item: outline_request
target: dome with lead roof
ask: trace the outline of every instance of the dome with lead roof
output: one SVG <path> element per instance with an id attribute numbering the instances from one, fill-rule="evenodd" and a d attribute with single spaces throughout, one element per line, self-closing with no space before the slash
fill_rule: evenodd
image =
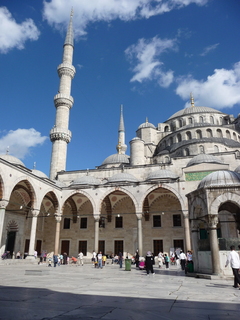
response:
<path id="1" fill-rule="evenodd" d="M 106 158 L 103 162 L 102 165 L 113 164 L 121 163 L 125 164 L 129 164 L 130 162 L 130 157 L 127 155 L 125 154 L 121 154 L 118 153 L 111 155 Z"/>
<path id="2" fill-rule="evenodd" d="M 89 175 L 85 175 L 85 176 L 80 177 L 76 179 L 70 184 L 71 186 L 76 185 L 100 185 L 101 183 L 102 182 L 98 179 L 94 177 Z"/>
<path id="3" fill-rule="evenodd" d="M 159 169 L 161 170 L 158 170 L 151 172 L 148 176 L 146 180 L 151 180 L 168 179 L 176 179 L 180 177 L 171 171 L 169 170 Z"/>
<path id="4" fill-rule="evenodd" d="M 219 170 L 221 171 L 216 171 L 211 173 L 208 175 L 199 183 L 198 188 L 198 189 L 202 188 L 215 187 L 224 187 L 235 186 L 239 187 L 240 185 L 240 175 L 236 172 L 224 170 Z"/>
<path id="5" fill-rule="evenodd" d="M 108 182 L 112 183 L 115 182 L 138 182 L 138 179 L 132 175 L 124 172 L 116 174 L 108 179 Z"/>
<path id="6" fill-rule="evenodd" d="M 33 174 L 41 178 L 48 178 L 48 176 L 44 173 L 41 171 L 34 169 L 32 171 Z"/>
<path id="7" fill-rule="evenodd" d="M 147 128 L 151 128 L 156 129 L 156 128 L 153 124 L 148 122 L 148 119 L 146 119 L 145 123 L 142 123 L 138 128 L 138 129 Z"/>
<path id="8" fill-rule="evenodd" d="M 240 173 L 240 164 L 234 171 L 238 173 Z"/>
<path id="9" fill-rule="evenodd" d="M 199 164 L 204 163 L 211 163 L 220 164 L 224 164 L 224 162 L 220 159 L 217 157 L 212 155 L 206 154 L 202 153 L 204 154 L 200 154 L 194 157 L 188 162 L 187 167 L 188 167 Z"/>
<path id="10" fill-rule="evenodd" d="M 15 157 L 11 155 L 7 154 L 3 155 L 0 155 L 0 158 L 6 161 L 15 165 L 20 165 L 24 167 L 25 167 L 24 163 L 22 161 Z"/>
<path id="11" fill-rule="evenodd" d="M 193 106 L 180 110 L 172 115 L 168 120 L 175 118 L 181 117 L 183 116 L 187 116 L 191 114 L 206 113 L 213 113 L 224 114 L 220 111 L 209 107 L 199 106 Z"/>

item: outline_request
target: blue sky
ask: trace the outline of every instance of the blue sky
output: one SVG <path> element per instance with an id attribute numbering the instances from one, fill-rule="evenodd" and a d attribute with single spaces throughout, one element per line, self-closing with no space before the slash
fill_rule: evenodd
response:
<path id="1" fill-rule="evenodd" d="M 194 95 L 196 105 L 211 107 L 235 116 L 239 114 L 240 98 L 240 0 L 97 0 L 53 0 L 49 1 L 31 0 L 0 0 L 0 93 L 1 115 L 0 138 L 0 154 L 5 154 L 8 146 L 9 153 L 21 159 L 28 168 L 32 169 L 35 161 L 37 169 L 49 174 L 51 147 L 49 132 L 55 121 L 54 95 L 58 92 L 59 80 L 56 67 L 62 62 L 63 45 L 72 6 L 74 10 L 75 47 L 73 63 L 77 71 L 72 84 L 72 95 L 75 101 L 70 113 L 70 121 L 69 128 L 72 132 L 72 140 L 68 146 L 67 170 L 91 169 L 101 164 L 106 157 L 115 153 L 118 140 L 118 132 L 120 105 L 123 104 L 127 149 L 126 153 L 130 154 L 128 142 L 136 135 L 137 128 L 148 117 L 149 121 L 155 125 L 168 119 L 172 114 L 188 105 L 190 92 Z"/>

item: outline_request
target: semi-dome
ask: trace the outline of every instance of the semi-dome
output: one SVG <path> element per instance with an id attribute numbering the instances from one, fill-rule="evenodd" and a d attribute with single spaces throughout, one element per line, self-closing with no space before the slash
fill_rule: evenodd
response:
<path id="1" fill-rule="evenodd" d="M 127 155 L 125 154 L 121 154 L 117 153 L 112 155 L 111 155 L 106 158 L 103 162 L 102 165 L 113 164 L 119 163 L 128 164 L 130 163 L 129 159 L 131 158 Z"/>
<path id="2" fill-rule="evenodd" d="M 85 175 L 85 176 L 80 177 L 74 180 L 71 184 L 71 186 L 76 185 L 100 185 L 101 183 L 99 179 L 98 181 L 98 179 L 94 177 L 89 175 Z"/>
<path id="3" fill-rule="evenodd" d="M 24 167 L 25 167 L 24 163 L 20 160 L 17 158 L 13 156 L 8 154 L 3 154 L 5 155 L 0 155 L 0 158 L 11 163 L 15 165 L 20 165 Z"/>
<path id="4" fill-rule="evenodd" d="M 167 179 L 176 179 L 179 177 L 176 174 L 169 170 L 161 169 L 159 170 L 158 170 L 151 172 L 148 176 L 146 180 L 150 180 Z"/>
<path id="5" fill-rule="evenodd" d="M 192 107 L 193 106 L 180 110 L 172 115 L 168 120 L 175 118 L 184 116 L 192 114 L 201 113 L 213 113 L 224 114 L 220 111 L 209 107 L 200 106 L 196 106 Z"/>
<path id="6" fill-rule="evenodd" d="M 236 172 L 224 170 L 220 170 L 222 171 L 217 171 L 213 172 L 208 175 L 199 183 L 198 188 L 198 189 L 202 188 L 213 187 L 217 187 L 240 186 L 240 175 Z"/>
<path id="7" fill-rule="evenodd" d="M 115 182 L 138 182 L 137 178 L 132 175 L 128 173 L 123 172 L 121 173 L 116 174 L 108 179 L 108 182 L 112 183 Z"/>
<path id="8" fill-rule="evenodd" d="M 188 167 L 199 164 L 204 163 L 211 163 L 220 164 L 224 164 L 224 162 L 220 159 L 217 157 L 212 155 L 206 154 L 202 153 L 204 154 L 200 154 L 194 157 L 188 162 L 187 167 Z"/>
<path id="9" fill-rule="evenodd" d="M 48 176 L 44 173 L 41 171 L 34 169 L 32 171 L 33 174 L 41 178 L 48 178 Z"/>

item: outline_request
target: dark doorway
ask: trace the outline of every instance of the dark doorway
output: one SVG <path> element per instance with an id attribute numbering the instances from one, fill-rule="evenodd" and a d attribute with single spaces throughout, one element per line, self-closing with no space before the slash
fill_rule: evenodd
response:
<path id="1" fill-rule="evenodd" d="M 105 253 L 105 241 L 103 240 L 99 240 L 99 253 L 101 251 L 104 255 Z"/>
<path id="2" fill-rule="evenodd" d="M 154 248 L 153 253 L 156 255 L 158 255 L 159 252 L 162 252 L 163 254 L 163 240 L 153 240 L 153 250 Z"/>
<path id="3" fill-rule="evenodd" d="M 38 254 L 38 257 L 41 253 L 42 241 L 41 240 L 37 240 L 36 245 L 36 250 Z"/>
<path id="4" fill-rule="evenodd" d="M 69 251 L 70 241 L 68 240 L 62 240 L 61 247 L 61 254 L 66 253 L 68 254 L 66 255 L 69 255 Z"/>
<path id="5" fill-rule="evenodd" d="M 123 240 L 115 240 L 114 245 L 114 253 L 118 255 L 120 251 L 123 255 Z"/>
<path id="6" fill-rule="evenodd" d="M 7 238 L 6 247 L 6 251 L 9 251 L 11 256 L 12 257 L 14 249 L 16 234 L 16 232 L 14 231 L 10 231 L 9 233 L 8 231 Z"/>
<path id="7" fill-rule="evenodd" d="M 79 251 L 78 249 L 79 254 L 81 251 L 85 257 L 87 254 L 87 241 L 79 241 Z"/>

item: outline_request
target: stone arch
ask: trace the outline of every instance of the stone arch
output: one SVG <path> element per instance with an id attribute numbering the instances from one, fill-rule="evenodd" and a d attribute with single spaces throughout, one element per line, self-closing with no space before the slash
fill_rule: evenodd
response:
<path id="1" fill-rule="evenodd" d="M 208 212 L 207 210 L 207 206 L 205 202 L 202 198 L 198 196 L 199 197 L 195 197 L 192 201 L 189 202 L 189 218 L 190 220 L 198 218 L 197 217 L 197 213 L 195 209 L 198 208 L 202 208 L 203 213 L 204 212 Z"/>
<path id="2" fill-rule="evenodd" d="M 231 192 L 227 192 L 225 193 L 220 195 L 215 199 L 213 200 L 209 206 L 209 214 L 218 214 L 219 207 L 225 202 L 231 202 L 235 204 L 239 207 L 239 195 L 235 193 Z"/>
<path id="3" fill-rule="evenodd" d="M 56 213 L 59 209 L 59 201 L 55 193 L 50 189 L 48 190 L 46 190 L 41 200 L 41 206 L 44 206 L 43 201 L 46 200 L 48 202 L 46 199 L 47 199 L 51 202 L 54 209 L 54 213 Z M 46 204 L 48 206 L 49 206 L 47 202 Z"/>
<path id="4" fill-rule="evenodd" d="M 90 200 L 90 201 L 92 205 L 94 213 L 96 209 L 96 203 L 93 198 L 93 197 L 83 190 L 77 191 L 79 190 L 75 190 L 65 195 L 62 201 L 62 205 L 64 205 L 64 204 L 68 198 L 69 198 L 77 194 L 81 194 L 83 195 Z"/>
<path id="5" fill-rule="evenodd" d="M 19 227 L 16 221 L 14 220 L 10 220 L 8 223 L 6 228 L 7 232 L 18 232 L 19 228 Z"/>

